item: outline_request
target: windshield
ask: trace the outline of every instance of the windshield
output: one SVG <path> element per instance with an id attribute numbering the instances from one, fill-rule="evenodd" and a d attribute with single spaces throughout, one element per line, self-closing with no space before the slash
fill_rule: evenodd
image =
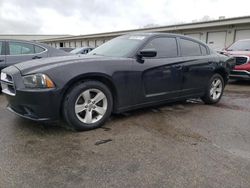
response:
<path id="1" fill-rule="evenodd" d="M 127 56 L 137 48 L 142 42 L 144 40 L 145 36 L 122 36 L 124 37 L 119 37 L 111 40 L 107 42 L 95 49 L 89 53 L 87 54 L 94 55 L 98 55 L 114 57 L 125 57 Z"/>
<path id="2" fill-rule="evenodd" d="M 226 49 L 229 51 L 250 51 L 250 40 L 247 40 L 243 41 L 238 41 L 233 44 L 228 48 Z"/>

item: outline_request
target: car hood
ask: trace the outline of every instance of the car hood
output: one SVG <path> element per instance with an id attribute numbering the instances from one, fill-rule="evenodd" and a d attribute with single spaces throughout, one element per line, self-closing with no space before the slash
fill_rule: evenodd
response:
<path id="1" fill-rule="evenodd" d="M 82 63 L 87 63 L 105 61 L 109 62 L 108 61 L 116 59 L 118 59 L 120 58 L 108 57 L 93 55 L 73 55 L 69 56 L 53 57 L 36 60 L 28 61 L 16 64 L 14 66 L 20 70 L 22 74 L 26 74 L 30 72 L 34 72 L 37 70 L 44 70 L 52 68 L 59 67 L 65 64 Z"/>
<path id="2" fill-rule="evenodd" d="M 241 55 L 246 56 L 250 56 L 250 51 L 225 51 L 225 53 L 229 55 L 236 56 L 240 55 L 243 56 Z"/>

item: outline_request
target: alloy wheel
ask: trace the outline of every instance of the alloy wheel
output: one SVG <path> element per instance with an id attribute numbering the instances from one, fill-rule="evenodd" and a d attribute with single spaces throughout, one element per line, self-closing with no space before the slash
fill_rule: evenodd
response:
<path id="1" fill-rule="evenodd" d="M 213 100 L 218 100 L 221 96 L 223 90 L 223 86 L 222 82 L 219 78 L 215 78 L 212 83 L 211 86 L 210 91 L 210 95 Z"/>
<path id="2" fill-rule="evenodd" d="M 101 119 L 104 115 L 106 113 L 108 104 L 106 95 L 101 91 L 97 89 L 87 89 L 79 95 L 76 101 L 75 106 L 75 113 L 77 117 L 80 121 L 84 123 L 91 124 L 95 123 Z"/>

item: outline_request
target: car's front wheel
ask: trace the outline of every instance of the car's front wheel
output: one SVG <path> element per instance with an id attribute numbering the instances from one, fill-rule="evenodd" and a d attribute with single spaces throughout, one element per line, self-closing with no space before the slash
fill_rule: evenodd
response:
<path id="1" fill-rule="evenodd" d="M 205 104 L 214 104 L 218 102 L 221 98 L 223 94 L 224 88 L 224 81 L 221 75 L 219 74 L 214 74 L 211 78 L 205 92 L 205 95 L 201 98 Z"/>
<path id="2" fill-rule="evenodd" d="M 81 131 L 94 129 L 102 126 L 109 117 L 112 111 L 113 104 L 112 95 L 108 87 L 102 83 L 97 81 L 85 81 L 87 82 L 80 83 L 73 87 L 67 94 L 64 100 L 63 110 L 63 114 L 65 119 L 70 126 L 77 131 Z"/>

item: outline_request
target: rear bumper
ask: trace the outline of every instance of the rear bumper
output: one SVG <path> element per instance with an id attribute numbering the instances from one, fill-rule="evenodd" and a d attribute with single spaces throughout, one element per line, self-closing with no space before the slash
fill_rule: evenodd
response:
<path id="1" fill-rule="evenodd" d="M 238 79 L 236 78 L 241 79 L 250 79 L 250 72 L 245 70 L 233 70 L 232 72 L 231 70 L 230 77 L 231 78 L 235 78 Z"/>

